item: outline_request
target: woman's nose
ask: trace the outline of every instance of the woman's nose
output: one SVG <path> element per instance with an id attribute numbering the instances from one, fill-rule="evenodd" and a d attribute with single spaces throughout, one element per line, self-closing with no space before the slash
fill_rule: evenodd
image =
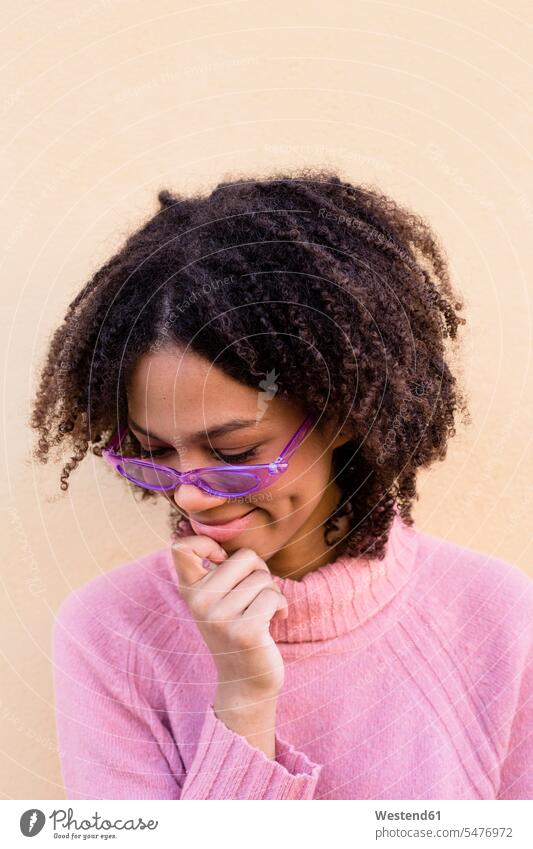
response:
<path id="1" fill-rule="evenodd" d="M 174 491 L 174 499 L 177 506 L 187 514 L 201 513 L 204 510 L 208 510 L 225 502 L 226 497 L 212 495 L 203 491 L 194 485 L 190 484 L 179 484 Z"/>

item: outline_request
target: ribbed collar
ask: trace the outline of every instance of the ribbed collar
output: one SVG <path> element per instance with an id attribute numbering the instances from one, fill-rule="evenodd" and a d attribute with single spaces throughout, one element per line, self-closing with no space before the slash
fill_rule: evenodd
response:
<path id="1" fill-rule="evenodd" d="M 390 530 L 384 559 L 380 561 L 357 557 L 343 557 L 309 572 L 299 581 L 273 575 L 273 579 L 288 601 L 289 616 L 284 621 L 277 613 L 272 619 L 268 628 L 275 642 L 287 643 L 310 642 L 333 639 L 355 629 L 373 616 L 388 604 L 409 579 L 415 563 L 418 544 L 417 533 L 415 529 L 404 524 L 397 513 Z M 174 583 L 177 581 L 170 550 L 168 560 Z"/>
<path id="2" fill-rule="evenodd" d="M 311 642 L 332 639 L 353 630 L 372 617 L 388 603 L 407 582 L 412 572 L 418 547 L 416 531 L 403 523 L 397 513 L 390 530 L 384 559 L 380 561 L 357 557 L 342 557 L 307 574 L 299 581 L 273 575 L 273 580 L 287 599 L 289 606 L 289 615 L 284 621 L 277 613 L 270 622 L 270 632 L 275 641 L 284 643 Z"/>

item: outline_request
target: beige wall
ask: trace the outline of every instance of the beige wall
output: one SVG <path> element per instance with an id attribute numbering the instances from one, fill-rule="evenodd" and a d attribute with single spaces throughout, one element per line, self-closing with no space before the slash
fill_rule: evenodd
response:
<path id="1" fill-rule="evenodd" d="M 55 736 L 50 666 L 50 633 L 55 609 L 67 594 L 94 575 L 166 543 L 165 515 L 156 508 L 137 504 L 107 470 L 90 460 L 73 476 L 71 492 L 58 497 L 57 468 L 38 469 L 29 458 L 31 436 L 25 425 L 35 375 L 49 334 L 84 281 L 143 217 L 155 210 L 157 189 L 205 187 L 235 172 L 265 172 L 285 165 L 328 164 L 353 180 L 374 183 L 428 218 L 446 246 L 456 284 L 465 293 L 470 323 L 463 350 L 463 378 L 471 400 L 472 426 L 459 431 L 447 459 L 424 476 L 416 516 L 419 528 L 511 561 L 533 575 L 531 545 L 532 480 L 531 287 L 533 205 L 531 167 L 531 36 L 529 3 L 519 0 L 498 4 L 430 0 L 416 4 L 346 2 L 231 2 L 208 5 L 172 0 L 146 2 L 52 0 L 44 4 L 5 4 L 3 17 L 1 115 L 8 154 L 4 162 L 1 242 L 5 253 L 2 281 L 5 378 L 2 431 L 8 445 L 2 536 L 8 541 L 3 570 L 1 735 L 4 798 L 63 798 Z"/>

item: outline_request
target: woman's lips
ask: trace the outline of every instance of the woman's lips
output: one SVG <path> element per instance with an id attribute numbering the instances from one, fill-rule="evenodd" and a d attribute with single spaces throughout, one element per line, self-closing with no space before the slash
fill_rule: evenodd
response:
<path id="1" fill-rule="evenodd" d="M 253 522 L 255 513 L 258 508 L 253 508 L 251 511 L 243 516 L 226 523 L 218 525 L 211 525 L 203 524 L 189 517 L 190 524 L 197 535 L 206 535 L 218 542 L 226 541 L 236 536 Z"/>

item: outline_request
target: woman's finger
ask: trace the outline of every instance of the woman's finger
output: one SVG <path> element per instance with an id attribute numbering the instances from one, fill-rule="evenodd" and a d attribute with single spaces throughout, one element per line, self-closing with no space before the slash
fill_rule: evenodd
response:
<path id="1" fill-rule="evenodd" d="M 263 570 L 255 570 L 244 579 L 237 584 L 234 588 L 217 603 L 213 615 L 218 620 L 222 620 L 231 621 L 241 615 L 244 610 L 248 607 L 261 591 L 267 587 L 271 587 L 281 594 L 280 591 L 272 581 L 271 575 Z"/>
<path id="2" fill-rule="evenodd" d="M 257 623 L 257 620 L 262 621 L 269 622 L 278 610 L 287 612 L 282 614 L 282 618 L 286 618 L 288 614 L 288 605 L 287 600 L 279 590 L 278 587 L 267 587 L 258 594 L 242 614 L 241 620 L 250 622 Z"/>
<path id="3" fill-rule="evenodd" d="M 180 587 L 190 588 L 209 573 L 208 562 L 221 563 L 227 558 L 227 554 L 222 547 L 209 537 L 204 535 L 195 535 L 182 538 L 171 546 L 172 555 Z"/>

